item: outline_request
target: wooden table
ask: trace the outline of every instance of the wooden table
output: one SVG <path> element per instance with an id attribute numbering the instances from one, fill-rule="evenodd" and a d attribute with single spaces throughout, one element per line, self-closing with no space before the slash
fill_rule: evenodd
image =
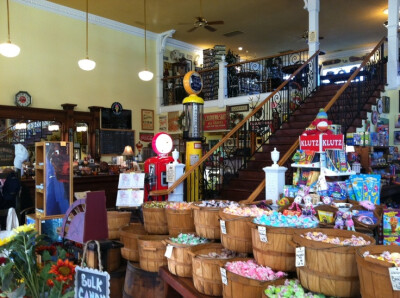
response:
<path id="1" fill-rule="evenodd" d="M 194 298 L 201 297 L 199 298 L 219 297 L 223 296 L 211 296 L 202 294 L 195 289 L 192 278 L 188 278 L 180 277 L 174 275 L 170 273 L 167 266 L 162 266 L 159 270 L 159 274 L 161 278 L 164 282 L 164 298 L 174 298 L 179 297 L 190 298 Z"/>

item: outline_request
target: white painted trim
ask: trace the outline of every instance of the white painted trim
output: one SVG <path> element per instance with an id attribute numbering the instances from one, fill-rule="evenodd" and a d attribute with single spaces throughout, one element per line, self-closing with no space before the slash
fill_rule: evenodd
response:
<path id="1" fill-rule="evenodd" d="M 318 58 L 320 63 L 327 60 L 342 58 L 346 58 L 352 56 L 369 54 L 372 50 L 374 47 L 373 45 L 372 47 L 368 47 L 358 48 L 342 51 L 328 53 L 325 55 L 319 56 L 319 58 Z"/>

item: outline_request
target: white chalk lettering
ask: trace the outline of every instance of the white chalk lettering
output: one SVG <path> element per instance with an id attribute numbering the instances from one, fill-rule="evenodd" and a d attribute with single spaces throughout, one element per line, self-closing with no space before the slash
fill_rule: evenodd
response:
<path id="1" fill-rule="evenodd" d="M 101 292 L 101 286 L 103 283 L 101 279 L 100 278 L 96 278 L 92 276 L 87 279 L 85 274 L 82 274 L 81 277 L 81 283 L 83 287 L 86 287 L 94 289 L 100 292 Z"/>

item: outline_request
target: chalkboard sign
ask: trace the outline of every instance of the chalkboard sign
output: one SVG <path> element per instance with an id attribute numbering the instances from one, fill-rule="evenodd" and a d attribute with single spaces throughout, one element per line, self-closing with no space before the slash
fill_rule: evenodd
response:
<path id="1" fill-rule="evenodd" d="M 14 164 L 15 150 L 14 145 L 6 144 L 0 144 L 0 166 L 13 166 Z"/>
<path id="2" fill-rule="evenodd" d="M 113 130 L 101 129 L 100 132 L 100 154 L 109 154 L 122 155 L 124 150 L 125 146 L 130 145 L 134 151 L 135 147 L 134 130 Z"/>
<path id="3" fill-rule="evenodd" d="M 132 121 L 131 110 L 122 110 L 120 114 L 117 115 L 113 113 L 112 109 L 102 108 L 101 111 L 101 127 L 107 129 L 132 129 Z"/>
<path id="4" fill-rule="evenodd" d="M 106 271 L 102 272 L 98 270 L 89 268 L 84 268 L 77 266 L 75 268 L 75 298 L 80 297 L 110 297 L 110 274 Z"/>

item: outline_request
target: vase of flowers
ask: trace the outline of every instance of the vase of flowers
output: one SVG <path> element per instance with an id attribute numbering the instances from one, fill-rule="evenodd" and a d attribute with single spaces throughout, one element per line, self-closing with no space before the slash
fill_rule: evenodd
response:
<path id="1" fill-rule="evenodd" d="M 1 290 L 0 297 L 26 297 L 39 298 L 46 297 L 50 298 L 61 297 L 65 298 L 74 296 L 73 285 L 74 287 L 75 265 L 68 258 L 68 253 L 60 246 L 50 245 L 46 245 L 45 235 L 39 235 L 33 225 L 24 225 L 14 229 L 14 233 L 9 237 L 0 240 L 0 281 Z"/>

